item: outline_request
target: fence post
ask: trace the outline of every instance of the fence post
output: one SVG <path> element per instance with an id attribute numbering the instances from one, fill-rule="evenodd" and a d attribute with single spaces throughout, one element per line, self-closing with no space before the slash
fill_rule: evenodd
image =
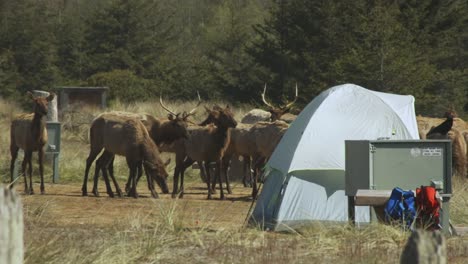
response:
<path id="1" fill-rule="evenodd" d="M 432 263 L 444 264 L 447 263 L 446 250 L 446 245 L 445 238 L 440 231 L 433 231 L 417 230 L 412 233 L 407 242 L 401 256 L 400 261 L 401 264 L 410 264 L 417 263 L 421 264 Z"/>
<path id="2" fill-rule="evenodd" d="M 18 264 L 23 263 L 24 252 L 23 245 L 23 215 L 21 202 L 19 196 L 13 191 L 0 185 L 0 263 L 5 263 Z"/>

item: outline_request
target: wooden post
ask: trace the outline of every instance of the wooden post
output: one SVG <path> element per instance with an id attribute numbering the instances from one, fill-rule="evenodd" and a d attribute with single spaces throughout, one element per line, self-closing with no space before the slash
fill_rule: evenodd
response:
<path id="1" fill-rule="evenodd" d="M 23 247 L 23 215 L 21 202 L 19 196 L 12 190 L 7 189 L 9 188 L 0 187 L 0 263 L 8 263 L 15 264 L 23 263 L 24 250 Z"/>
<path id="2" fill-rule="evenodd" d="M 349 223 L 353 226 L 355 226 L 355 196 L 348 196 L 348 217 Z"/>
<path id="3" fill-rule="evenodd" d="M 434 263 L 443 264 L 447 263 L 447 259 L 446 244 L 445 238 L 440 231 L 435 231 L 415 230 L 408 239 L 407 243 L 404 248 L 400 260 L 400 264 L 425 263 Z"/>

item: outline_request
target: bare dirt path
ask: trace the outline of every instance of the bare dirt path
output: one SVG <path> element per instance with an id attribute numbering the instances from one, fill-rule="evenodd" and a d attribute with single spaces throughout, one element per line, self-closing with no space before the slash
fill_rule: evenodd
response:
<path id="1" fill-rule="evenodd" d="M 172 199 L 170 194 L 159 194 L 160 199 L 153 199 L 144 184 L 140 184 L 139 188 L 140 198 L 136 199 L 128 197 L 118 198 L 109 198 L 103 189 L 99 189 L 101 197 L 94 197 L 91 192 L 86 198 L 81 195 L 81 184 L 46 184 L 46 195 L 22 195 L 23 206 L 27 217 L 35 217 L 47 222 L 47 224 L 59 227 L 82 226 L 88 226 L 105 227 L 119 222 L 131 224 L 132 220 L 137 219 L 144 222 L 157 220 L 170 221 L 176 221 L 181 227 L 188 228 L 200 226 L 217 229 L 222 228 L 238 228 L 242 226 L 252 202 L 250 195 L 251 189 L 242 187 L 234 184 L 233 194 L 227 196 L 227 200 L 219 200 L 219 193 L 215 194 L 213 200 L 206 200 L 206 188 L 204 184 L 196 183 L 186 185 L 186 193 L 183 199 Z M 22 186 L 18 185 L 16 190 L 22 194 Z"/>

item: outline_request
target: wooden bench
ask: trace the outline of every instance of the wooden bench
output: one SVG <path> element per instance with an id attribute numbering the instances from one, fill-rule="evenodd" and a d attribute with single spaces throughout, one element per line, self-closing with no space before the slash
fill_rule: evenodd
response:
<path id="1" fill-rule="evenodd" d="M 378 220 L 384 220 L 384 207 L 389 198 L 391 194 L 392 190 L 376 190 L 362 189 L 358 189 L 355 196 L 348 196 L 348 214 L 349 218 L 353 225 L 355 224 L 355 206 L 373 206 L 377 216 Z"/>

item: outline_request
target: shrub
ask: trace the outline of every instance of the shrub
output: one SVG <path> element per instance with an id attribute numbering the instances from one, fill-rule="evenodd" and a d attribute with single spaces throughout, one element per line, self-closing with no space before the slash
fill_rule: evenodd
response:
<path id="1" fill-rule="evenodd" d="M 109 87 L 109 99 L 111 100 L 118 99 L 123 102 L 133 102 L 139 100 L 144 100 L 155 95 L 154 86 L 153 82 L 149 80 L 141 78 L 136 75 L 131 71 L 127 70 L 114 70 L 109 72 L 102 72 L 92 75 L 87 81 L 88 85 L 93 86 L 104 86 Z"/>

